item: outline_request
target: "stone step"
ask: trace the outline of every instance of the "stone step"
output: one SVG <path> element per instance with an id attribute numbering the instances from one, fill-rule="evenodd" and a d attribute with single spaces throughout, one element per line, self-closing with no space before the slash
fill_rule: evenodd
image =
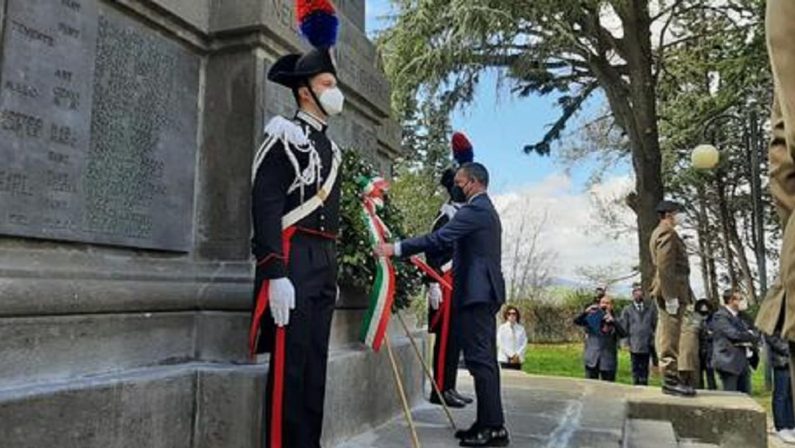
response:
<path id="1" fill-rule="evenodd" d="M 622 445 L 623 448 L 647 448 L 676 447 L 678 442 L 671 422 L 656 420 L 634 419 L 628 419 L 625 421 Z"/>
<path id="2" fill-rule="evenodd" d="M 32 448 L 53 447 L 76 448 L 252 448 L 260 446 L 260 415 L 267 364 L 230 364 L 195 362 L 133 369 L 18 387 L 0 388 L 0 448 Z M 323 445 L 330 446 L 388 421 L 400 412 L 401 405 L 393 390 L 392 370 L 383 350 L 379 353 L 355 348 L 333 350 L 329 357 Z M 401 370 L 404 385 L 411 405 L 421 402 L 422 371 L 407 340 L 395 337 L 392 341 L 392 348 Z"/>
<path id="3" fill-rule="evenodd" d="M 631 419 L 654 420 L 670 422 L 677 437 L 681 440 L 689 440 L 726 447 L 744 447 L 763 448 L 767 446 L 766 414 L 763 408 L 751 398 L 744 394 L 718 391 L 700 391 L 696 397 L 691 398 L 675 397 L 661 394 L 658 388 L 637 388 L 637 392 L 627 395 L 627 418 Z"/>
<path id="4" fill-rule="evenodd" d="M 678 447 L 681 448 L 720 448 L 720 445 L 713 444 L 694 441 L 688 440 L 680 440 Z"/>

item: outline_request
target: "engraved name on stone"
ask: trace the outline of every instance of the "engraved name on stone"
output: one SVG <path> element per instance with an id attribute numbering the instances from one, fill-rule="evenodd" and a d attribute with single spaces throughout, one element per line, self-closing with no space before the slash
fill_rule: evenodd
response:
<path id="1" fill-rule="evenodd" d="M 0 159 L 7 161 L 0 174 L 0 233 L 47 238 L 79 239 L 82 202 L 79 181 L 89 140 L 90 107 L 85 104 L 91 92 L 97 9 L 93 2 L 87 7 L 79 0 L 7 0 L 3 45 L 3 63 L 0 76 Z"/>

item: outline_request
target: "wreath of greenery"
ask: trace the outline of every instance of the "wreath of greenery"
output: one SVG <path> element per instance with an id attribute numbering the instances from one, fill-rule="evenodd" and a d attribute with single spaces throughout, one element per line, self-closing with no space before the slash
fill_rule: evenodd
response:
<path id="1" fill-rule="evenodd" d="M 369 294 L 373 284 L 376 267 L 372 248 L 362 212 L 362 201 L 360 189 L 355 180 L 362 176 L 375 176 L 378 172 L 373 165 L 361 157 L 358 151 L 351 149 L 343 150 L 341 213 L 341 237 L 338 249 L 338 261 L 340 268 L 340 284 L 364 291 Z M 396 277 L 396 289 L 394 308 L 401 309 L 409 307 L 412 298 L 419 294 L 422 284 L 422 276 L 412 264 L 395 259 Z M 384 199 L 384 206 L 378 214 L 392 234 L 392 239 L 403 239 L 407 237 L 404 224 L 404 215 L 394 204 L 387 193 Z"/>

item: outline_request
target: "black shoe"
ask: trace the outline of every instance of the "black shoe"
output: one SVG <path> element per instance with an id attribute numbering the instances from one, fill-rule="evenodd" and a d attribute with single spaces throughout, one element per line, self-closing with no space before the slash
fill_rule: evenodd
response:
<path id="1" fill-rule="evenodd" d="M 458 439 L 463 439 L 471 437 L 475 434 L 481 429 L 475 421 L 469 429 L 463 430 L 457 430 L 455 433 L 455 437 Z"/>
<path id="2" fill-rule="evenodd" d="M 466 406 L 466 403 L 460 400 L 450 393 L 452 391 L 445 391 L 441 393 L 446 405 L 451 408 L 462 408 Z M 429 401 L 433 404 L 442 405 L 441 401 L 438 396 L 435 392 L 431 394 Z"/>
<path id="3" fill-rule="evenodd" d="M 662 387 L 662 393 L 674 396 L 688 397 L 692 397 L 696 395 L 695 391 L 692 387 L 682 384 L 669 382 L 665 382 Z"/>
<path id="4" fill-rule="evenodd" d="M 450 389 L 449 391 L 454 397 L 463 402 L 466 404 L 472 404 L 474 400 L 471 398 L 458 392 L 458 391 L 454 389 Z"/>
<path id="5" fill-rule="evenodd" d="M 504 447 L 509 445 L 510 441 L 507 429 L 503 426 L 495 428 L 490 428 L 482 429 L 461 440 L 459 445 L 463 447 Z"/>

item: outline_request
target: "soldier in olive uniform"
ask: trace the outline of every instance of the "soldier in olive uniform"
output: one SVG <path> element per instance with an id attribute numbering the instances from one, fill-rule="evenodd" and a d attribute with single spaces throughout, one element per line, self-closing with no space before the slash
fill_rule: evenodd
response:
<path id="1" fill-rule="evenodd" d="M 652 283 L 651 296 L 656 302 L 659 308 L 656 347 L 659 351 L 660 367 L 664 377 L 663 393 L 682 396 L 693 396 L 696 392 L 692 386 L 681 380 L 679 369 L 680 355 L 686 355 L 693 350 L 689 343 L 680 346 L 681 335 L 685 332 L 692 315 L 693 296 L 689 283 L 690 270 L 685 245 L 675 230 L 679 214 L 683 208 L 678 204 L 670 201 L 663 201 L 655 208 L 660 218 L 660 223 L 653 233 L 649 242 L 652 259 L 656 272 Z M 695 353 L 698 354 L 696 337 Z M 684 340 L 690 341 L 691 337 Z"/>
<path id="2" fill-rule="evenodd" d="M 769 335 L 780 334 L 783 339 L 789 340 L 790 352 L 795 348 L 795 300 L 790 299 L 795 296 L 795 227 L 792 223 L 795 207 L 795 42 L 792 38 L 792 31 L 795 27 L 795 3 L 791 0 L 767 0 L 766 33 L 768 52 L 770 58 L 775 91 L 771 117 L 772 134 L 768 150 L 770 173 L 770 190 L 783 228 L 783 238 L 781 250 L 779 279 L 769 292 L 758 313 L 756 324 L 760 331 Z M 790 372 L 795 373 L 795 357 L 790 357 Z M 795 374 L 790 377 L 795 383 Z"/>

